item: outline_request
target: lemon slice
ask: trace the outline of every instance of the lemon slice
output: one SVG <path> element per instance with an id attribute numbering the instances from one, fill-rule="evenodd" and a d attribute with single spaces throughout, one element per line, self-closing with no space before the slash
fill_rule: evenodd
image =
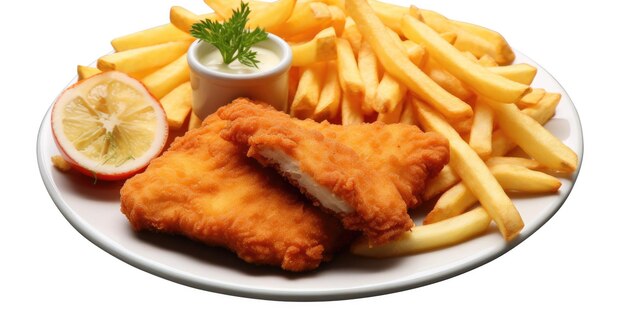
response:
<path id="1" fill-rule="evenodd" d="M 126 178 L 146 167 L 152 159 L 160 154 L 167 140 L 168 126 L 165 113 L 161 105 L 139 81 L 121 72 L 111 71 L 99 74 L 79 82 L 67 89 L 59 97 L 52 108 L 52 128 L 55 140 L 65 159 L 76 168 L 87 175 L 94 176 L 98 179 L 111 180 Z"/>

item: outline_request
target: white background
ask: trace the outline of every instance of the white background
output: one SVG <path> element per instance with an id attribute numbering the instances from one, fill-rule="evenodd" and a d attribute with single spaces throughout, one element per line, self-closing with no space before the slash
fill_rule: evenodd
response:
<path id="1" fill-rule="evenodd" d="M 114 37 L 167 22 L 170 5 L 182 5 L 199 13 L 206 9 L 201 0 L 153 1 L 122 0 L 92 1 L 13 1 L 3 6 L 1 24 L 0 72 L 2 93 L 0 125 L 2 172 L 0 228 L 0 285 L 3 291 L 0 302 L 1 312 L 49 311 L 84 312 L 149 311 L 153 312 L 231 310 L 322 312 L 331 309 L 372 312 L 394 310 L 427 312 L 442 311 L 524 312 L 554 310 L 623 311 L 623 282 L 626 277 L 624 251 L 624 224 L 626 220 L 623 184 L 625 173 L 623 155 L 626 78 L 624 39 L 625 20 L 617 1 L 437 1 L 419 1 L 418 6 L 434 9 L 452 18 L 476 23 L 500 31 L 513 46 L 541 64 L 559 80 L 577 107 L 583 124 L 585 152 L 581 173 L 570 197 L 558 213 L 529 239 L 503 256 L 479 268 L 451 279 L 424 287 L 388 295 L 347 301 L 307 303 L 264 301 L 227 296 L 191 288 L 168 281 L 136 269 L 99 249 L 74 230 L 56 208 L 45 190 L 38 171 L 35 150 L 36 135 L 42 118 L 54 99 L 74 76 L 76 64 L 88 64 L 111 50 L 109 42 Z"/>

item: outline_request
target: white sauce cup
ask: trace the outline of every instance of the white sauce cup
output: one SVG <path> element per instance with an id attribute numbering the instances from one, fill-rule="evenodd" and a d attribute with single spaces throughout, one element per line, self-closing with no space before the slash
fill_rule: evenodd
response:
<path id="1" fill-rule="evenodd" d="M 270 50 L 277 54 L 280 60 L 278 64 L 271 68 L 254 73 L 236 74 L 220 72 L 209 68 L 201 63 L 201 57 L 216 48 L 201 40 L 196 40 L 189 48 L 187 57 L 190 69 L 190 76 L 193 93 L 193 111 L 201 120 L 215 112 L 220 107 L 228 104 L 237 98 L 244 97 L 265 102 L 272 105 L 279 110 L 286 111 L 288 104 L 288 72 L 292 62 L 292 52 L 290 46 L 278 36 L 268 33 L 268 39 L 255 45 Z"/>

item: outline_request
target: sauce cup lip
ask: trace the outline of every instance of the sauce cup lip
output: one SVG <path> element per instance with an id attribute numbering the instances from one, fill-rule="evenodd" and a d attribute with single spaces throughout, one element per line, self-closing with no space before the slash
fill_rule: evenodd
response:
<path id="1" fill-rule="evenodd" d="M 224 73 L 212 70 L 201 64 L 197 57 L 197 51 L 202 44 L 210 44 L 198 39 L 192 43 L 188 50 L 187 57 L 188 64 L 192 70 L 204 76 L 216 79 L 228 81 L 252 81 L 264 78 L 278 76 L 288 70 L 291 65 L 293 56 L 291 48 L 288 43 L 281 38 L 269 32 L 267 40 L 275 43 L 282 53 L 282 57 L 277 65 L 270 69 L 253 73 L 241 74 Z"/>

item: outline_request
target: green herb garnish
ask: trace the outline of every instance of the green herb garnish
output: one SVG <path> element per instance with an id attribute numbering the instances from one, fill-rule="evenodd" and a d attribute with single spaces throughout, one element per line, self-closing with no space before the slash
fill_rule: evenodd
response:
<path id="1" fill-rule="evenodd" d="M 246 25 L 250 11 L 247 3 L 242 2 L 240 8 L 233 11 L 233 15 L 229 20 L 222 23 L 206 19 L 193 25 L 191 31 L 191 35 L 195 37 L 211 44 L 219 50 L 225 64 L 229 64 L 236 60 L 245 65 L 251 67 L 256 67 L 259 62 L 256 58 L 256 52 L 251 50 L 252 45 L 267 39 L 268 34 L 262 29 L 257 27 L 254 30 L 246 29 Z"/>

